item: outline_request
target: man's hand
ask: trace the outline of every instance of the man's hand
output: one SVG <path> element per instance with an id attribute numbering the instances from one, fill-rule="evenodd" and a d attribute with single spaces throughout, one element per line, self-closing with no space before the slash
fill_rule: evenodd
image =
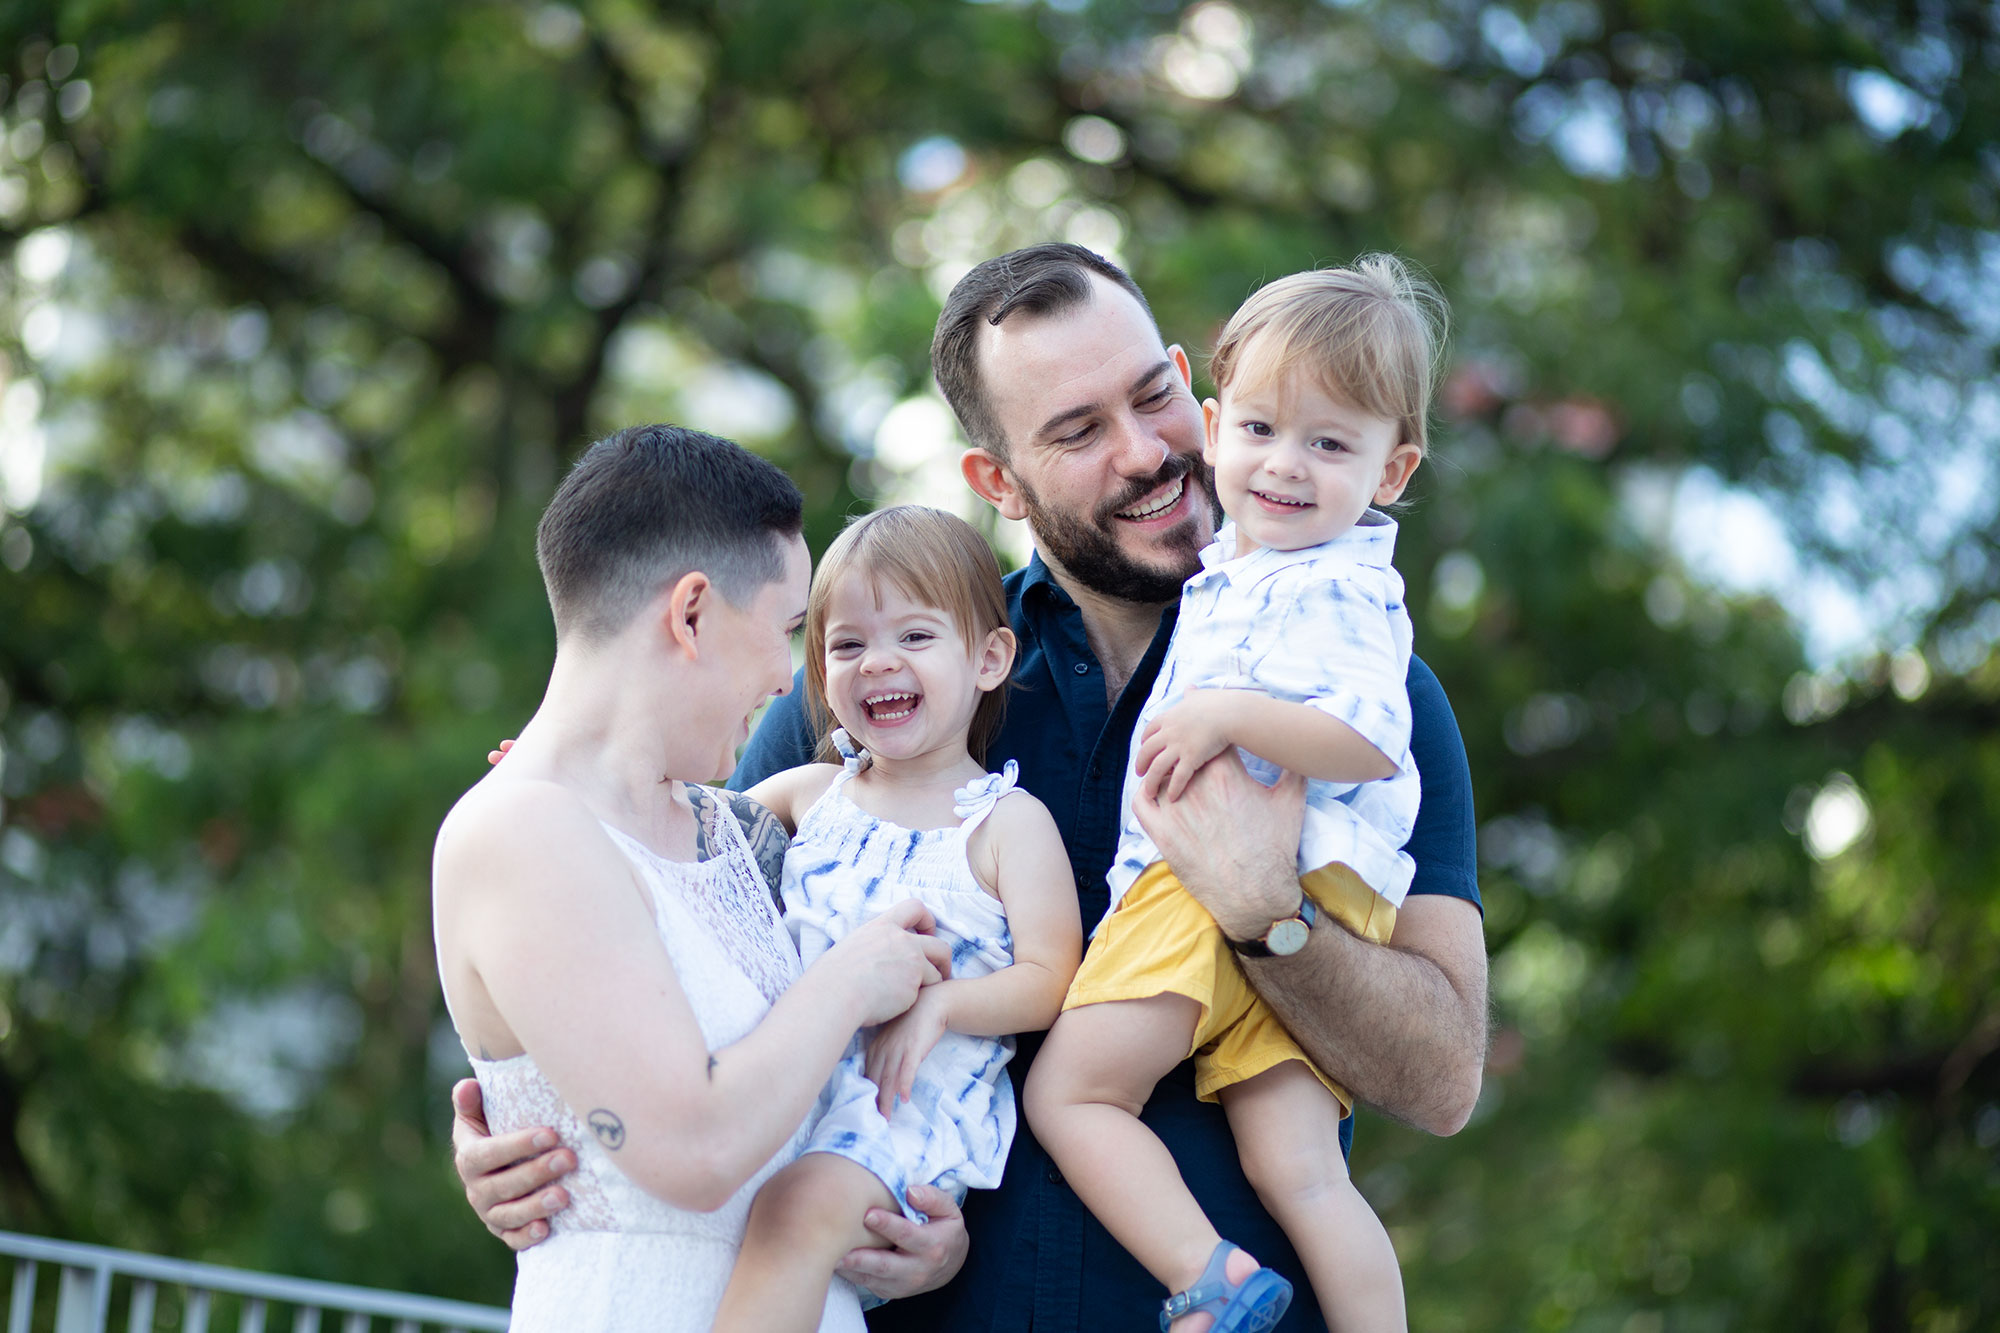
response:
<path id="1" fill-rule="evenodd" d="M 1178 799 L 1161 802 L 1142 788 L 1133 795 L 1133 813 L 1187 891 L 1209 911 L 1228 937 L 1241 940 L 1261 937 L 1273 923 L 1294 913 L 1299 900 L 1296 854 L 1303 822 L 1305 782 L 1290 772 L 1269 789 L 1249 776 L 1237 755 L 1231 752 L 1200 768 Z"/>
<path id="2" fill-rule="evenodd" d="M 864 1225 L 891 1248 L 863 1248 L 850 1251 L 837 1270 L 839 1275 L 885 1300 L 899 1299 L 941 1287 L 955 1277 L 967 1256 L 968 1240 L 962 1216 L 949 1195 L 928 1185 L 912 1184 L 908 1191 L 909 1202 L 931 1220 L 920 1227 L 897 1211 L 874 1207 L 864 1215 Z"/>
<path id="3" fill-rule="evenodd" d="M 1150 800 L 1178 801 L 1197 771 L 1231 746 L 1229 727 L 1232 690 L 1186 690 L 1180 701 L 1162 712 L 1148 727 L 1140 739 L 1134 767 L 1143 780 L 1142 789 Z"/>
<path id="4" fill-rule="evenodd" d="M 880 1027 L 870 1041 L 864 1065 L 865 1074 L 878 1085 L 878 1108 L 885 1118 L 891 1115 L 898 1099 L 909 1100 L 918 1068 L 947 1029 L 947 1014 L 936 987 L 925 987 L 908 1010 Z"/>
<path id="5" fill-rule="evenodd" d="M 483 1112 L 483 1101 L 478 1082 L 466 1078 L 452 1087 L 454 1165 L 464 1185 L 468 1202 L 487 1229 L 517 1251 L 528 1248 L 550 1235 L 549 1218 L 569 1204 L 568 1192 L 554 1182 L 577 1167 L 572 1151 L 558 1147 L 554 1130 L 542 1126 L 495 1137 L 490 1133 Z"/>

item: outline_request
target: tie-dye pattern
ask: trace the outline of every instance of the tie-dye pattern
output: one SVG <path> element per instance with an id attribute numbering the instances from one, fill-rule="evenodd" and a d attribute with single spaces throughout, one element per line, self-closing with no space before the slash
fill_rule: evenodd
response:
<path id="1" fill-rule="evenodd" d="M 973 979 L 1012 964 L 1012 943 L 1004 905 L 977 883 L 966 855 L 967 838 L 999 800 L 1015 788 L 1016 764 L 956 792 L 957 827 L 915 831 L 882 821 L 857 807 L 842 789 L 866 763 L 852 761 L 802 819 L 786 857 L 783 884 L 785 918 L 807 966 L 847 934 L 901 900 L 919 898 L 936 918 L 935 935 L 951 946 L 954 978 Z M 947 1031 L 919 1068 L 911 1097 L 885 1119 L 877 1108 L 878 1087 L 864 1072 L 866 1045 L 874 1029 L 860 1032 L 822 1094 L 820 1118 L 804 1149 L 845 1155 L 879 1176 L 911 1218 L 923 1219 L 906 1201 L 910 1183 L 932 1184 L 962 1201 L 968 1188 L 996 1188 L 1016 1128 L 1015 1098 L 1005 1067 L 1014 1050 L 1014 1039 L 977 1038 Z"/>

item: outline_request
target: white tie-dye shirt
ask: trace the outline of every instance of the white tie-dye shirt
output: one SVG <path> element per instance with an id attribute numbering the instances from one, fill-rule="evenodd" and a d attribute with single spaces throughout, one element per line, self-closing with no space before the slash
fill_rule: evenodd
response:
<path id="1" fill-rule="evenodd" d="M 1310 780 L 1298 863 L 1302 873 L 1334 862 L 1345 863 L 1391 904 L 1400 906 L 1414 874 L 1414 860 L 1401 850 L 1413 828 L 1419 801 L 1419 779 L 1409 748 L 1411 717 L 1406 681 L 1413 640 L 1402 580 L 1392 564 L 1397 524 L 1372 508 L 1350 530 L 1322 545 L 1288 551 L 1263 549 L 1235 558 L 1237 528 L 1229 522 L 1200 556 L 1204 567 L 1185 583 L 1178 622 L 1156 684 L 1137 722 L 1132 755 L 1150 722 L 1192 688 L 1255 689 L 1288 702 L 1303 703 L 1345 722 L 1400 767 L 1394 777 L 1358 784 Z M 1108 879 L 1111 907 L 1160 853 L 1131 815 L 1132 797 L 1139 779 L 1129 768 L 1121 803 L 1122 837 Z M 1280 768 L 1241 750 L 1247 771 L 1269 786 L 1279 780 Z"/>

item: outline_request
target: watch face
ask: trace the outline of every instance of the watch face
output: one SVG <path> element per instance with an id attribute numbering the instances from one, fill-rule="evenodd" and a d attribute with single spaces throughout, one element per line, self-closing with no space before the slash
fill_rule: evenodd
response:
<path id="1" fill-rule="evenodd" d="M 1306 944 L 1309 934 L 1309 928 L 1305 921 L 1294 917 L 1276 923 L 1265 936 L 1265 943 L 1273 955 L 1288 956 L 1299 952 Z"/>

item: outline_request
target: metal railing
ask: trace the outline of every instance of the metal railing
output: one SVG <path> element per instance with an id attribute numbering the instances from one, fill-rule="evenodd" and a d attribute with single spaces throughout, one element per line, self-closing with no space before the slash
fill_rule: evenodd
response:
<path id="1" fill-rule="evenodd" d="M 53 1306 L 52 1333 L 105 1333 L 115 1304 L 122 1308 L 127 1333 L 150 1333 L 161 1316 L 180 1333 L 207 1333 L 211 1317 L 235 1311 L 237 1333 L 264 1333 L 267 1321 L 289 1309 L 291 1333 L 322 1333 L 325 1314 L 338 1316 L 340 1333 L 372 1333 L 378 1319 L 390 1321 L 394 1333 L 418 1333 L 429 1326 L 457 1333 L 508 1328 L 507 1309 L 395 1292 L 275 1275 L 0 1231 L 0 1254 L 15 1257 L 6 1333 L 32 1333 L 36 1327 L 38 1271 L 43 1264 L 57 1271 L 55 1296 L 42 1302 L 44 1311 Z"/>

